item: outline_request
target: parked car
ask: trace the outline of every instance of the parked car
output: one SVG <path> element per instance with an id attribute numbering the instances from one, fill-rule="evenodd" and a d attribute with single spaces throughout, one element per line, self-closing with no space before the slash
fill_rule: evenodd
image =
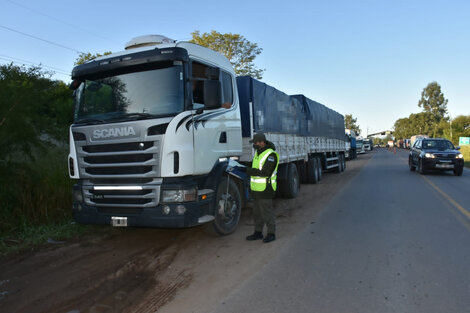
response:
<path id="1" fill-rule="evenodd" d="M 463 154 L 458 151 L 460 147 L 455 147 L 449 140 L 441 138 L 419 138 L 414 143 L 410 151 L 409 160 L 409 170 L 414 172 L 417 167 L 419 172 L 424 175 L 428 170 L 453 171 L 455 176 L 462 176 L 464 164 Z"/>

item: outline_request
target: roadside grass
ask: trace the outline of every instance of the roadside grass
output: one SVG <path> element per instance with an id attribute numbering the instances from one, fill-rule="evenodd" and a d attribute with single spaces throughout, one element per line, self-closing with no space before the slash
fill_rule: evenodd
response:
<path id="1" fill-rule="evenodd" d="M 10 256 L 22 252 L 35 250 L 46 245 L 53 246 L 64 244 L 69 241 L 74 241 L 88 234 L 94 233 L 97 229 L 98 226 L 90 225 L 84 225 L 76 224 L 70 220 L 66 220 L 48 224 L 36 225 L 24 225 L 23 229 L 18 229 L 16 232 L 0 236 L 0 257 Z"/>
<path id="2" fill-rule="evenodd" d="M 52 147 L 46 152 L 40 153 L 32 160 L 16 160 L 0 163 L 0 212 L 0 253 L 1 257 L 36 247 L 45 244 L 58 244 L 57 242 L 77 237 L 89 232 L 94 228 L 72 223 L 72 181 L 68 178 L 67 159 L 67 147 L 58 148 Z"/>
<path id="3" fill-rule="evenodd" d="M 465 145 L 467 146 L 461 146 L 460 152 L 464 155 L 464 158 L 465 162 L 464 163 L 465 167 L 470 168 L 470 145 Z"/>

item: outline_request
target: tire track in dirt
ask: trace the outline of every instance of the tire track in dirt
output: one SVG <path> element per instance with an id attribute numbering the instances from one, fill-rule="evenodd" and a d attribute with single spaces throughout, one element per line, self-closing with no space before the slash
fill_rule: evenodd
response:
<path id="1" fill-rule="evenodd" d="M 17 258 L 0 265 L 0 280 L 9 276 L 8 295 L 0 300 L 1 311 L 10 312 L 125 312 L 133 312 L 135 307 L 149 292 L 161 289 L 164 295 L 155 305 L 160 306 L 168 301 L 171 292 L 190 281 L 191 276 L 187 274 L 182 275 L 180 280 L 174 283 L 158 280 L 168 269 L 178 253 L 185 232 L 133 229 L 129 229 L 117 235 L 92 243 L 76 244 L 47 251 L 43 251 L 24 259 Z"/>

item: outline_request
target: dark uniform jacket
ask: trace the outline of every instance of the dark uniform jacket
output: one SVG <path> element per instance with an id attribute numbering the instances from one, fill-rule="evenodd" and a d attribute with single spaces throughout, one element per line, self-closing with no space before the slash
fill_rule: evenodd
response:
<path id="1" fill-rule="evenodd" d="M 275 153 L 271 153 L 266 160 L 263 166 L 262 170 L 256 169 L 251 167 L 247 167 L 246 172 L 249 176 L 270 177 L 274 171 L 278 162 L 277 157 Z M 274 198 L 275 192 L 272 187 L 269 181 L 268 181 L 266 189 L 262 192 L 251 191 L 252 198 L 265 199 Z M 275 146 L 272 142 L 268 141 L 266 145 L 263 149 L 257 149 L 258 155 L 259 155 L 267 149 L 271 148 L 271 149 L 275 150 Z M 279 186 L 279 183 L 276 184 Z"/>

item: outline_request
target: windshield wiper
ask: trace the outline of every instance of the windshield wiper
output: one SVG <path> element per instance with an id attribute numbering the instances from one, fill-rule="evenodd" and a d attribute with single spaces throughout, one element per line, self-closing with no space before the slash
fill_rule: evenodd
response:
<path id="1" fill-rule="evenodd" d="M 139 120 L 148 119 L 161 117 L 163 116 L 147 113 L 124 113 L 112 118 L 108 119 L 108 121 L 120 121 Z"/>
<path id="2" fill-rule="evenodd" d="M 75 121 L 75 124 L 97 124 L 106 123 L 106 121 L 101 119 L 91 118 L 85 118 L 83 119 L 82 119 Z"/>

